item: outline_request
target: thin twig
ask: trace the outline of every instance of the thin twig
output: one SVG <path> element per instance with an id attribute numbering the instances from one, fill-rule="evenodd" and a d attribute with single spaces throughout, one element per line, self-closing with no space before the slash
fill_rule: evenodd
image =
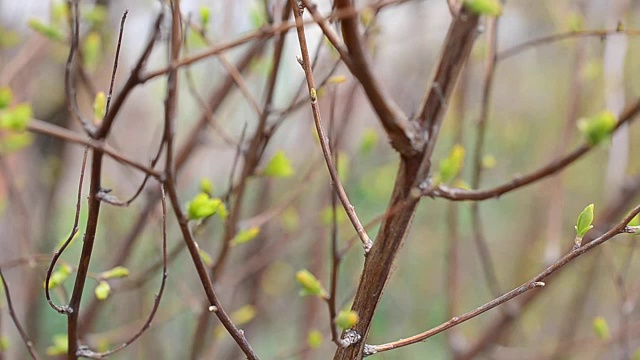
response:
<path id="1" fill-rule="evenodd" d="M 50 294 L 50 279 L 54 268 L 58 260 L 66 248 L 71 242 L 77 233 L 79 228 L 78 227 L 81 205 L 82 191 L 87 155 L 88 151 L 88 147 L 85 147 L 81 169 L 77 196 L 76 207 L 73 226 L 70 234 L 60 248 L 61 249 L 55 251 L 53 257 L 50 262 L 46 275 L 45 282 L 45 296 L 50 306 L 59 313 L 64 314 L 69 311 L 69 306 L 57 306 L 52 300 Z"/>
<path id="2" fill-rule="evenodd" d="M 515 177 L 509 182 L 488 189 L 474 190 L 466 190 L 441 186 L 429 188 L 423 191 L 423 195 L 436 197 L 440 197 L 455 201 L 479 201 L 493 198 L 497 198 L 504 194 L 546 178 L 558 172 L 582 157 L 596 146 L 585 143 L 563 157 L 554 160 L 548 164 L 536 170 L 524 175 Z M 621 114 L 615 127 L 614 132 L 624 124 L 633 121 L 640 110 L 640 98 L 637 101 L 625 109 Z"/>
<path id="3" fill-rule="evenodd" d="M 123 14 L 121 20 L 118 38 L 111 75 L 110 84 L 106 100 L 105 112 L 103 118 L 109 112 L 115 81 L 119 59 L 122 42 L 123 33 L 126 20 L 129 10 L 127 8 Z"/>
<path id="4" fill-rule="evenodd" d="M 617 235 L 623 233 L 628 224 L 636 215 L 640 213 L 640 205 L 638 205 L 626 216 L 620 222 L 610 229 L 604 234 L 585 245 L 573 249 L 555 263 L 551 265 L 527 282 L 505 294 L 471 311 L 457 317 L 455 317 L 444 323 L 422 333 L 390 343 L 379 345 L 365 345 L 365 354 L 370 355 L 402 347 L 423 341 L 452 327 L 476 317 L 483 313 L 496 307 L 532 289 L 545 286 L 543 280 L 569 263 L 573 260 Z"/>
<path id="5" fill-rule="evenodd" d="M 301 12 L 297 6 L 296 0 L 291 0 L 296 24 L 298 24 L 297 30 L 299 43 L 302 55 L 302 60 L 301 64 L 304 70 L 310 96 L 310 103 L 316 128 L 325 160 L 328 168 L 333 186 L 353 226 L 360 238 L 366 255 L 369 251 L 373 243 L 366 232 L 357 215 L 354 207 L 350 202 L 339 178 L 337 170 L 333 161 L 326 134 L 322 124 L 314 78 L 310 65 L 310 60 L 302 19 Z"/>
<path id="6" fill-rule="evenodd" d="M 495 75 L 498 32 L 498 18 L 485 18 L 488 29 L 487 34 L 488 50 L 486 54 L 484 81 L 482 94 L 481 111 L 480 116 L 476 124 L 476 142 L 473 151 L 473 155 L 472 176 L 470 185 L 472 189 L 479 188 L 482 177 L 485 136 L 491 103 L 491 99 Z M 497 297 L 501 292 L 499 282 L 496 274 L 495 267 L 490 250 L 484 235 L 484 227 L 481 219 L 480 204 L 477 202 L 473 202 L 470 208 L 472 221 L 473 239 L 477 249 L 486 283 L 490 292 L 493 297 Z"/>
<path id="7" fill-rule="evenodd" d="M 167 269 L 167 211 L 165 191 L 163 186 L 161 184 L 162 221 L 162 245 L 163 269 L 161 285 L 157 295 L 156 295 L 152 309 L 147 319 L 141 328 L 129 339 L 125 341 L 120 345 L 113 349 L 103 352 L 95 352 L 87 348 L 79 348 L 79 356 L 95 359 L 103 359 L 113 354 L 122 350 L 130 345 L 140 337 L 150 327 L 159 307 L 164 291 L 168 274 Z"/>
<path id="8" fill-rule="evenodd" d="M 155 178 L 159 178 L 161 173 L 138 162 L 128 158 L 112 149 L 112 148 L 102 141 L 85 138 L 81 135 L 74 132 L 50 123 L 36 119 L 31 119 L 26 129 L 32 132 L 54 137 L 73 143 L 79 144 L 93 149 L 94 150 L 108 155 L 116 161 L 125 164 L 129 165 Z"/>
<path id="9" fill-rule="evenodd" d="M 35 360 L 39 360 L 39 357 L 35 348 L 32 342 L 24 329 L 21 324 L 14 309 L 11 297 L 10 292 L 9 286 L 5 278 L 1 268 L 0 269 L 0 278 L 4 287 L 5 295 L 10 316 L 14 323 L 22 339 L 26 346 L 31 358 Z"/>
<path id="10" fill-rule="evenodd" d="M 79 37 L 79 8 L 78 6 L 79 0 L 71 0 L 69 11 L 71 34 L 71 44 L 65 67 L 65 91 L 70 111 L 75 114 L 85 130 L 88 134 L 92 134 L 95 128 L 91 121 L 82 114 L 78 106 L 75 88 L 73 80 L 73 67 L 75 55 L 78 49 Z"/>
<path id="11" fill-rule="evenodd" d="M 174 134 L 178 87 L 178 72 L 176 67 L 171 67 L 167 81 L 167 95 L 165 101 L 165 129 L 164 136 L 166 143 L 166 157 L 164 183 L 182 234 L 210 304 L 209 310 L 214 313 L 247 357 L 251 360 L 258 360 L 257 356 L 246 339 L 243 332 L 235 326 L 223 308 L 216 294 L 204 263 L 200 255 L 199 248 L 188 225 L 188 221 L 182 211 L 180 201 L 177 195 L 174 171 Z M 171 59 L 172 63 L 177 61 L 180 53 L 181 43 L 180 7 L 179 0 L 173 0 L 172 5 Z"/>
<path id="12" fill-rule="evenodd" d="M 532 48 L 543 45 L 563 40 L 575 38 L 588 37 L 599 37 L 603 39 L 609 36 L 617 34 L 624 34 L 630 36 L 635 36 L 640 35 L 640 29 L 615 29 L 611 30 L 592 30 L 570 31 L 562 33 L 549 35 L 531 40 L 525 42 L 502 51 L 497 54 L 496 62 L 499 62 L 506 59 Z"/>

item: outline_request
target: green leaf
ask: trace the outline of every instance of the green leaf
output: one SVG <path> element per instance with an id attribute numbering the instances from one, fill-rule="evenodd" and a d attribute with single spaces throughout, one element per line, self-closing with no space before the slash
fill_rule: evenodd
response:
<path id="1" fill-rule="evenodd" d="M 251 227 L 251 228 L 243 230 L 237 233 L 231 241 L 231 246 L 234 246 L 248 242 L 252 240 L 258 235 L 260 231 L 260 227 Z"/>
<path id="2" fill-rule="evenodd" d="M 268 17 L 265 11 L 264 6 L 255 6 L 250 9 L 250 17 L 251 23 L 254 29 L 258 29 L 267 24 L 268 22 Z"/>
<path id="3" fill-rule="evenodd" d="M 15 106 L 11 109 L 4 110 L 0 114 L 0 128 L 5 129 L 16 131 L 24 131 L 27 127 L 32 117 L 32 109 L 30 104 L 26 103 L 20 103 Z"/>
<path id="4" fill-rule="evenodd" d="M 289 159 L 285 155 L 284 151 L 280 150 L 273 157 L 269 162 L 263 172 L 264 175 L 271 177 L 288 177 L 293 175 L 294 171 L 292 167 Z"/>
<path id="5" fill-rule="evenodd" d="M 9 339 L 5 336 L 0 336 L 0 353 L 6 351 L 9 347 Z"/>
<path id="6" fill-rule="evenodd" d="M 322 344 L 323 340 L 323 336 L 321 332 L 317 330 L 310 330 L 308 334 L 307 339 L 307 343 L 310 349 L 315 349 L 319 348 Z"/>
<path id="7" fill-rule="evenodd" d="M 497 163 L 497 162 L 496 158 L 492 155 L 490 154 L 486 154 L 488 155 L 484 155 L 482 159 L 482 167 L 486 169 L 491 169 L 495 167 Z"/>
<path id="8" fill-rule="evenodd" d="M 338 84 L 346 82 L 347 79 L 346 76 L 342 75 L 333 75 L 335 76 L 331 76 L 327 81 L 327 83 L 332 84 Z"/>
<path id="9" fill-rule="evenodd" d="M 376 15 L 372 8 L 368 7 L 364 7 L 361 11 L 359 15 L 359 19 L 361 23 L 364 27 L 368 27 L 372 25 L 375 20 L 375 15 Z"/>
<path id="10" fill-rule="evenodd" d="M 129 271 L 126 267 L 120 266 L 118 266 L 102 273 L 101 276 L 104 279 L 109 279 L 126 277 L 129 275 Z"/>
<path id="11" fill-rule="evenodd" d="M 324 298 L 328 297 L 326 290 L 322 286 L 317 278 L 311 273 L 308 270 L 304 269 L 297 272 L 295 276 L 297 281 L 303 287 L 299 294 L 301 296 L 318 296 Z"/>
<path id="12" fill-rule="evenodd" d="M 201 21 L 201 25 L 203 29 L 206 29 L 209 23 L 210 19 L 210 10 L 209 8 L 205 6 L 201 6 L 199 9 L 199 13 Z"/>
<path id="13" fill-rule="evenodd" d="M 52 289 L 64 283 L 64 282 L 69 276 L 72 272 L 72 270 L 67 264 L 63 264 L 60 268 L 52 273 L 49 280 L 49 289 Z M 43 289 L 46 285 L 46 280 L 43 284 Z"/>
<path id="14" fill-rule="evenodd" d="M 568 29 L 570 31 L 576 32 L 584 29 L 584 16 L 581 14 L 577 12 L 573 12 L 567 17 Z"/>
<path id="15" fill-rule="evenodd" d="M 11 48 L 16 46 L 21 43 L 21 38 L 18 32 L 9 30 L 1 26 L 0 27 L 0 48 L 5 49 Z"/>
<path id="16" fill-rule="evenodd" d="M 104 92 L 100 91 L 96 95 L 93 106 L 94 112 L 94 121 L 98 122 L 98 123 L 102 121 L 105 115 L 106 107 L 106 96 Z"/>
<path id="17" fill-rule="evenodd" d="M 599 339 L 606 340 L 610 339 L 610 333 L 608 325 L 606 319 L 600 316 L 594 318 L 593 323 L 593 329 Z"/>
<path id="18" fill-rule="evenodd" d="M 95 295 L 98 300 L 105 300 L 110 295 L 111 289 L 110 284 L 106 281 L 100 281 L 98 285 L 95 289 Z"/>
<path id="19" fill-rule="evenodd" d="M 594 218 L 594 204 L 590 204 L 582 211 L 578 217 L 576 226 L 575 227 L 577 236 L 581 238 L 593 227 L 592 223 Z"/>
<path id="20" fill-rule="evenodd" d="M 87 68 L 92 71 L 96 68 L 99 62 L 101 55 L 101 45 L 102 41 L 101 37 L 99 33 L 95 31 L 89 33 L 84 40 L 83 47 L 83 57 L 84 63 Z"/>
<path id="21" fill-rule="evenodd" d="M 29 133 L 12 133 L 5 136 L 0 142 L 0 154 L 6 154 L 15 152 L 27 147 L 32 143 L 33 139 L 33 135 Z"/>
<path id="22" fill-rule="evenodd" d="M 445 183 L 449 183 L 457 177 L 461 170 L 463 165 L 464 159 L 464 148 L 460 145 L 455 145 L 452 149 L 448 157 L 440 161 L 440 167 L 438 175 L 441 182 Z"/>
<path id="23" fill-rule="evenodd" d="M 241 326 L 249 322 L 254 319 L 257 314 L 257 309 L 252 305 L 245 305 L 233 312 L 230 316 L 233 323 L 238 326 Z M 214 338 L 218 339 L 228 333 L 222 325 L 218 325 L 214 331 Z"/>
<path id="24" fill-rule="evenodd" d="M 359 151 L 363 153 L 368 153 L 375 148 L 379 140 L 379 134 L 374 128 L 368 128 L 363 131 L 361 141 L 359 147 Z"/>
<path id="25" fill-rule="evenodd" d="M 217 213 L 222 220 L 225 220 L 228 214 L 225 206 L 221 199 L 217 198 L 211 198 L 207 193 L 200 193 L 193 198 L 193 199 L 187 206 L 189 219 L 196 220 L 209 217 Z"/>
<path id="26" fill-rule="evenodd" d="M 35 18 L 28 19 L 28 25 L 31 29 L 47 38 L 51 40 L 63 42 L 64 38 L 61 32 L 57 29 L 49 25 L 44 24 L 39 20 Z"/>
<path id="27" fill-rule="evenodd" d="M 344 310 L 339 312 L 334 322 L 342 330 L 351 328 L 357 324 L 359 319 L 358 315 L 355 311 L 351 310 Z"/>
<path id="28" fill-rule="evenodd" d="M 7 87 L 0 87 L 0 109 L 4 109 L 5 108 L 11 104 L 13 100 L 13 95 L 11 89 Z"/>
<path id="29" fill-rule="evenodd" d="M 211 180 L 210 180 L 206 178 L 202 178 L 200 182 L 200 188 L 201 192 L 208 194 L 210 197 L 214 192 L 214 186 Z"/>
<path id="30" fill-rule="evenodd" d="M 632 218 L 630 222 L 629 222 L 627 226 L 640 226 L 640 214 L 638 214 L 633 218 Z"/>
<path id="31" fill-rule="evenodd" d="M 82 12 L 82 18 L 91 24 L 92 28 L 96 28 L 102 26 L 108 18 L 108 12 L 106 6 L 100 5 L 94 7 L 87 11 Z"/>
<path id="32" fill-rule="evenodd" d="M 349 166 L 350 160 L 348 156 L 345 152 L 340 151 L 338 154 L 337 163 L 337 170 L 340 180 L 345 181 L 348 179 L 349 172 L 348 172 L 350 167 Z"/>
<path id="33" fill-rule="evenodd" d="M 475 14 L 479 15 L 494 16 L 500 16 L 502 12 L 502 6 L 499 0 L 464 0 L 464 7 L 468 10 Z"/>
<path id="34" fill-rule="evenodd" d="M 202 249 L 199 249 L 199 254 L 201 258 L 205 265 L 209 267 L 213 266 L 213 260 L 211 256 L 207 252 Z"/>
<path id="35" fill-rule="evenodd" d="M 333 223 L 333 210 L 331 206 L 326 206 L 321 213 L 321 220 L 323 225 L 328 226 Z M 336 223 L 341 224 L 347 221 L 348 217 L 342 206 L 338 206 L 336 209 Z"/>
<path id="36" fill-rule="evenodd" d="M 631 357 L 631 360 L 640 360 L 640 348 L 639 348 L 635 350 Z"/>
<path id="37" fill-rule="evenodd" d="M 232 320 L 237 326 L 241 326 L 249 322 L 254 319 L 257 313 L 257 309 L 251 305 L 245 305 L 240 308 L 234 311 L 231 315 Z"/>
<path id="38" fill-rule="evenodd" d="M 65 334 L 58 334 L 54 335 L 52 341 L 53 345 L 48 347 L 46 350 L 47 355 L 52 356 L 58 356 L 62 355 L 67 354 L 68 350 L 68 336 Z"/>
<path id="39" fill-rule="evenodd" d="M 590 118 L 583 118 L 578 121 L 578 128 L 583 133 L 590 145 L 597 145 L 602 141 L 609 137 L 609 136 L 615 128 L 617 123 L 615 115 L 609 111 L 604 111 Z"/>
<path id="40" fill-rule="evenodd" d="M 282 226 L 284 230 L 291 232 L 297 230 L 299 226 L 300 221 L 299 216 L 297 209 L 293 207 L 290 207 L 285 210 L 280 217 L 281 226 Z"/>

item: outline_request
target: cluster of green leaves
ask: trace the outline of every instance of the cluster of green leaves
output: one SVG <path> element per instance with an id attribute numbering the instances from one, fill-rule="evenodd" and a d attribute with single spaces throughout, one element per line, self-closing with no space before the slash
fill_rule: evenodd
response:
<path id="1" fill-rule="evenodd" d="M 617 124 L 616 117 L 611 111 L 603 111 L 589 118 L 583 118 L 578 121 L 578 128 L 584 135 L 590 145 L 594 146 L 607 139 L 616 127 Z"/>
<path id="2" fill-rule="evenodd" d="M 285 151 L 280 150 L 272 157 L 266 166 L 262 171 L 262 175 L 270 177 L 289 177 L 294 174 L 294 170 L 289 159 L 284 152 Z"/>
<path id="3" fill-rule="evenodd" d="M 187 205 L 187 215 L 190 220 L 198 220 L 210 217 L 216 213 L 222 221 L 226 220 L 228 213 L 225 204 L 220 198 L 212 197 L 207 192 L 201 192 L 194 197 Z"/>
<path id="4" fill-rule="evenodd" d="M 59 356 L 67 354 L 68 350 L 68 338 L 67 334 L 57 334 L 53 336 L 53 344 L 46 349 L 47 355 L 52 356 Z"/>
<path id="5" fill-rule="evenodd" d="M 25 131 L 32 117 L 32 109 L 29 103 L 21 103 L 12 105 L 13 99 L 13 94 L 10 88 L 4 87 L 0 89 L 0 130 L 5 130 L 8 132 L 3 135 L 0 141 L 0 153 L 9 153 L 17 151 L 30 145 L 32 141 L 32 136 Z"/>
<path id="6" fill-rule="evenodd" d="M 471 12 L 478 15 L 482 15 L 495 17 L 496 16 L 500 16 L 502 12 L 502 3 L 498 0 L 464 0 L 463 4 L 466 9 Z"/>
<path id="7" fill-rule="evenodd" d="M 450 183 L 456 179 L 462 170 L 464 163 L 465 148 L 457 143 L 452 149 L 447 157 L 441 160 L 439 164 L 439 170 L 437 174 L 435 174 L 433 181 L 435 185 L 442 183 Z"/>
<path id="8" fill-rule="evenodd" d="M 231 241 L 231 246 L 235 246 L 246 243 L 252 240 L 258 235 L 260 231 L 260 227 L 255 226 L 250 228 L 239 231 L 233 238 Z"/>
<path id="9" fill-rule="evenodd" d="M 299 294 L 301 296 L 317 296 L 325 299 L 329 296 L 326 291 L 323 287 L 320 282 L 312 273 L 305 269 L 302 269 L 296 273 L 295 278 L 302 288 Z"/>
<path id="10" fill-rule="evenodd" d="M 66 264 L 62 264 L 59 269 L 53 272 L 50 277 L 49 282 L 49 289 L 55 288 L 63 284 L 72 272 L 72 268 Z M 43 283 L 43 287 L 46 287 L 46 283 L 47 282 Z"/>

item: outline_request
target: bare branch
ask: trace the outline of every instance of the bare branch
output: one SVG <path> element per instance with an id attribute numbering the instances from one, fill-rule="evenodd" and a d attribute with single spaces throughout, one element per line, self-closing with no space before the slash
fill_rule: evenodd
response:
<path id="1" fill-rule="evenodd" d="M 429 188 L 424 191 L 423 195 L 436 197 L 440 197 L 455 201 L 479 201 L 498 197 L 521 187 L 529 185 L 543 179 L 560 171 L 582 157 L 596 146 L 585 143 L 568 154 L 561 158 L 554 160 L 548 164 L 536 170 L 525 175 L 519 176 L 504 184 L 487 189 L 481 190 L 466 190 L 441 186 Z M 637 101 L 625 109 L 620 116 L 616 125 L 614 132 L 624 124 L 633 121 L 640 110 L 640 98 Z"/>
<path id="2" fill-rule="evenodd" d="M 638 205 L 625 217 L 616 225 L 610 229 L 604 234 L 586 245 L 573 249 L 563 257 L 527 282 L 507 293 L 481 306 L 476 309 L 454 318 L 438 326 L 419 334 L 393 342 L 381 345 L 371 345 L 365 346 L 365 354 L 369 355 L 395 349 L 419 342 L 423 341 L 454 326 L 469 320 L 518 296 L 523 294 L 527 291 L 532 289 L 545 286 L 544 280 L 573 260 L 617 235 L 623 233 L 628 224 L 636 215 L 640 213 L 640 205 Z"/>
<path id="3" fill-rule="evenodd" d="M 10 315 L 22 339 L 26 346 L 31 358 L 35 360 L 39 360 L 39 357 L 32 342 L 24 329 L 20 323 L 16 313 L 15 312 L 11 298 L 9 286 L 5 278 L 1 268 L 0 269 L 0 278 L 4 287 L 4 290 Z"/>
<path id="4" fill-rule="evenodd" d="M 333 161 L 331 151 L 329 147 L 327 136 L 323 127 L 318 104 L 317 93 L 315 87 L 315 82 L 312 71 L 310 67 L 310 58 L 307 46 L 305 34 L 300 11 L 296 6 L 295 0 L 291 0 L 295 18 L 297 24 L 298 38 L 302 55 L 302 66 L 306 77 L 314 121 L 326 163 L 329 171 L 333 186 L 353 226 L 360 238 L 366 255 L 370 249 L 372 242 L 361 223 L 355 211 L 354 207 L 350 202 L 339 178 L 337 170 Z"/>

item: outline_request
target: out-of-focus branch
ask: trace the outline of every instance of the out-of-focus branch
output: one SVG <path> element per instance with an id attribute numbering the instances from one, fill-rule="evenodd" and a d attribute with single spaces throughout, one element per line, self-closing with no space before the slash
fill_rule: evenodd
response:
<path id="1" fill-rule="evenodd" d="M 556 34 L 554 34 L 530 40 L 502 51 L 498 53 L 496 61 L 499 62 L 525 51 L 542 45 L 573 38 L 592 37 L 599 37 L 603 39 L 611 35 L 618 34 L 625 34 L 631 36 L 635 36 L 640 35 L 640 29 L 614 29 L 612 30 L 590 30 L 572 31 Z"/>
<path id="2" fill-rule="evenodd" d="M 478 188 L 481 182 L 483 169 L 482 161 L 484 153 L 484 149 L 485 137 L 491 104 L 491 100 L 496 68 L 496 58 L 498 34 L 498 18 L 487 18 L 487 46 L 488 50 L 486 54 L 484 80 L 481 104 L 481 113 L 476 125 L 476 139 L 475 146 L 472 153 L 473 161 L 472 169 L 471 188 Z M 481 218 L 480 207 L 479 202 L 473 202 L 470 208 L 474 243 L 475 243 L 487 286 L 492 296 L 496 297 L 501 293 L 499 284 L 490 250 L 485 238 L 484 231 L 484 225 Z"/>
<path id="3" fill-rule="evenodd" d="M 12 300 L 8 283 L 7 283 L 1 268 L 0 269 L 0 278 L 2 282 L 4 289 L 5 295 L 10 316 L 20 335 L 27 348 L 28 351 L 32 359 L 39 360 L 39 357 L 32 342 L 25 331 L 20 322 L 13 306 Z"/>
<path id="4" fill-rule="evenodd" d="M 74 132 L 58 126 L 38 119 L 31 119 L 26 129 L 32 132 L 54 137 L 73 143 L 89 147 L 97 151 L 108 155 L 118 162 L 128 165 L 156 178 L 160 177 L 161 173 L 158 171 L 129 158 L 119 153 L 102 141 L 86 138 Z"/>

